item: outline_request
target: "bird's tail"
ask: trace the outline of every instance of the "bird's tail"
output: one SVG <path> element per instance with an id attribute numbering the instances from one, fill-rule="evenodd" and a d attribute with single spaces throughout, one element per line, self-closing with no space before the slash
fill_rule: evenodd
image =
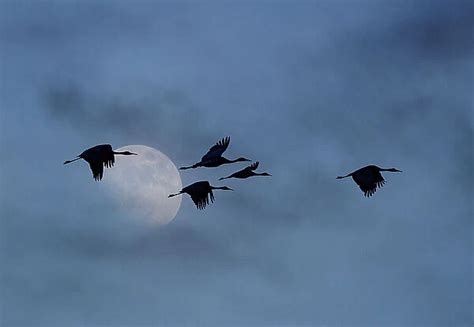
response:
<path id="1" fill-rule="evenodd" d="M 167 197 L 169 198 L 177 196 L 182 194 L 183 193 L 181 190 L 180 192 L 173 194 L 171 194 Z"/>
<path id="2" fill-rule="evenodd" d="M 69 164 L 69 163 L 82 159 L 78 156 L 74 159 L 65 161 L 63 164 Z"/>
<path id="3" fill-rule="evenodd" d="M 339 176 L 335 178 L 337 179 L 341 179 L 346 178 L 352 175 L 352 173 L 344 176 Z"/>

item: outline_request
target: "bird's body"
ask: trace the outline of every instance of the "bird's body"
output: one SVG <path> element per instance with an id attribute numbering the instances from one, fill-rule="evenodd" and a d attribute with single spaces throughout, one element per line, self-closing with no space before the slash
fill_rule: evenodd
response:
<path id="1" fill-rule="evenodd" d="M 338 176 L 337 179 L 345 178 L 350 176 L 364 193 L 365 197 L 370 197 L 376 192 L 377 188 L 381 188 L 385 184 L 385 180 L 381 174 L 382 171 L 395 172 L 402 172 L 395 168 L 390 168 L 386 169 L 373 165 L 369 165 L 344 176 Z"/>
<path id="2" fill-rule="evenodd" d="M 93 178 L 97 181 L 101 180 L 103 177 L 103 167 L 109 168 L 113 166 L 115 162 L 115 154 L 124 155 L 137 155 L 128 151 L 118 152 L 114 151 L 110 144 L 101 144 L 90 148 L 84 151 L 74 159 L 65 161 L 64 164 L 66 164 L 82 159 L 89 163 L 90 168 L 93 174 Z"/>
<path id="3" fill-rule="evenodd" d="M 241 170 L 234 173 L 226 177 L 219 178 L 219 180 L 222 180 L 232 178 L 245 179 L 254 176 L 271 176 L 270 174 L 265 172 L 263 173 L 256 173 L 255 171 L 258 167 L 259 166 L 259 162 L 258 161 L 254 163 Z"/>
<path id="4" fill-rule="evenodd" d="M 191 198 L 195 204 L 197 208 L 201 210 L 205 208 L 210 202 L 214 202 L 214 197 L 213 190 L 233 190 L 225 186 L 221 187 L 212 187 L 208 181 L 200 181 L 195 183 L 194 183 L 185 187 L 178 193 L 169 195 L 169 197 L 173 197 L 185 193 L 191 196 Z"/>
<path id="5" fill-rule="evenodd" d="M 201 161 L 190 166 L 186 167 L 181 167 L 180 170 L 192 169 L 200 167 L 204 167 L 211 168 L 218 167 L 222 165 L 227 164 L 244 161 L 249 161 L 251 160 L 241 157 L 234 160 L 229 160 L 221 155 L 226 151 L 230 142 L 230 137 L 226 137 L 219 141 L 213 146 L 209 149 L 207 153 L 201 158 Z"/>

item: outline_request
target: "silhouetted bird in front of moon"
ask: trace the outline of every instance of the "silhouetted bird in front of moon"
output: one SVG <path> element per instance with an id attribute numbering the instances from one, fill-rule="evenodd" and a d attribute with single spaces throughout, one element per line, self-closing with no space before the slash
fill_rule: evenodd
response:
<path id="1" fill-rule="evenodd" d="M 109 144 L 101 144 L 90 148 L 84 151 L 74 159 L 65 161 L 64 164 L 68 164 L 75 161 L 82 159 L 89 163 L 90 168 L 93 174 L 93 178 L 97 181 L 101 180 L 103 176 L 103 172 L 104 166 L 108 168 L 113 166 L 115 162 L 115 158 L 114 155 L 136 155 L 138 154 L 127 151 L 118 152 L 113 150 L 112 146 Z"/>
<path id="2" fill-rule="evenodd" d="M 209 199 L 211 203 L 215 201 L 214 200 L 213 190 L 228 190 L 232 191 L 234 190 L 226 186 L 220 187 L 212 187 L 208 181 L 199 181 L 183 188 L 181 191 L 175 194 L 171 194 L 167 197 L 172 197 L 180 195 L 185 193 L 191 196 L 192 201 L 194 202 L 197 208 L 201 210 L 205 208 L 209 203 Z"/>
<path id="3" fill-rule="evenodd" d="M 234 173 L 226 177 L 219 178 L 219 180 L 222 180 L 231 178 L 235 178 L 244 179 L 254 176 L 272 176 L 272 175 L 266 172 L 260 173 L 256 173 L 255 171 L 258 167 L 259 166 L 259 162 L 258 161 L 254 163 L 241 170 Z"/>
<path id="4" fill-rule="evenodd" d="M 204 167 L 209 167 L 207 168 L 222 166 L 220 165 L 227 164 L 245 161 L 251 161 L 251 160 L 241 157 L 234 160 L 229 160 L 221 155 L 226 151 L 230 142 L 230 137 L 226 137 L 221 140 L 211 147 L 207 153 L 202 157 L 200 162 L 194 164 L 194 165 L 186 167 L 181 167 L 180 170 L 184 170 L 193 168 Z"/>
<path id="5" fill-rule="evenodd" d="M 382 171 L 393 172 L 400 172 L 402 171 L 395 168 L 390 168 L 386 169 L 373 165 L 369 165 L 344 176 L 338 176 L 337 179 L 342 179 L 351 176 L 355 182 L 364 193 L 365 196 L 368 197 L 372 196 L 376 191 L 377 187 L 380 188 L 385 184 L 385 180 L 381 174 Z"/>

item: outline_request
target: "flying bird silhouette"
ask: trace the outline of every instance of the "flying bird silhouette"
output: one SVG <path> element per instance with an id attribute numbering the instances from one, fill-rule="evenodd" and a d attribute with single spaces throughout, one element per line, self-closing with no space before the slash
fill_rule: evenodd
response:
<path id="1" fill-rule="evenodd" d="M 179 192 L 175 194 L 171 194 L 168 196 L 169 198 L 180 195 L 185 193 L 191 196 L 192 201 L 194 202 L 197 208 L 201 210 L 205 208 L 209 203 L 209 198 L 212 204 L 214 201 L 214 197 L 213 190 L 229 190 L 233 191 L 234 190 L 226 186 L 220 187 L 212 187 L 208 181 L 200 181 L 195 183 L 194 183 L 185 187 Z"/>
<path id="2" fill-rule="evenodd" d="M 234 160 L 229 160 L 221 155 L 226 151 L 230 142 L 230 137 L 226 137 L 219 141 L 213 146 L 209 149 L 207 153 L 202 157 L 200 162 L 194 164 L 194 165 L 186 167 L 180 167 L 180 170 L 184 170 L 193 168 L 204 167 L 208 168 L 222 166 L 220 165 L 244 161 L 251 161 L 251 160 L 241 157 Z"/>
<path id="3" fill-rule="evenodd" d="M 97 181 L 101 180 L 103 176 L 103 172 L 104 166 L 108 168 L 113 166 L 115 162 L 115 158 L 114 155 L 136 155 L 138 154 L 127 151 L 119 152 L 113 150 L 111 144 L 101 144 L 90 148 L 84 151 L 74 159 L 65 161 L 64 164 L 68 164 L 75 161 L 82 159 L 89 163 L 90 168 L 93 174 L 93 178 Z"/>
<path id="4" fill-rule="evenodd" d="M 254 163 L 241 170 L 234 173 L 226 177 L 219 178 L 219 180 L 222 180 L 231 178 L 235 178 L 244 179 L 254 176 L 273 176 L 270 174 L 265 172 L 263 173 L 256 173 L 255 171 L 258 167 L 259 166 L 259 162 L 258 161 Z"/>
<path id="5" fill-rule="evenodd" d="M 402 171 L 395 168 L 390 168 L 386 169 L 373 165 L 369 165 L 344 176 L 338 176 L 337 179 L 342 179 L 351 176 L 352 178 L 362 191 L 366 197 L 372 196 L 376 191 L 377 187 L 380 188 L 386 183 L 383 177 L 380 172 L 384 171 L 391 172 L 400 172 Z"/>

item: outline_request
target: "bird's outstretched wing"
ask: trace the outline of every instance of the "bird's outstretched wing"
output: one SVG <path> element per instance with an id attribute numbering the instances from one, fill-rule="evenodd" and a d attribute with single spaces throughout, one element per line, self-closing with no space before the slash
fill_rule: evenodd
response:
<path id="1" fill-rule="evenodd" d="M 376 192 L 377 188 L 381 188 L 385 183 L 385 181 L 382 175 L 377 171 L 378 172 L 374 172 L 374 174 L 370 180 L 358 179 L 354 178 L 354 181 L 358 184 L 359 188 L 363 191 L 365 196 L 368 197 L 372 196 Z"/>
<path id="2" fill-rule="evenodd" d="M 115 161 L 113 150 L 112 146 L 109 144 L 105 145 L 100 149 L 100 157 L 105 167 L 108 168 L 112 167 L 114 165 Z"/>
<path id="3" fill-rule="evenodd" d="M 226 150 L 227 149 L 230 142 L 230 137 L 226 137 L 221 140 L 217 142 L 214 146 L 212 146 L 206 154 L 202 157 L 202 161 L 210 161 L 214 159 L 215 158 L 222 156 L 222 155 Z"/>
<path id="4" fill-rule="evenodd" d="M 194 193 L 190 195 L 192 200 L 195 204 L 198 209 L 201 210 L 205 209 L 205 207 L 209 204 L 209 200 L 212 202 L 210 203 L 214 202 L 214 196 L 212 190 L 209 192 L 203 192 L 205 191 L 198 192 L 194 192 Z"/>
<path id="5" fill-rule="evenodd" d="M 254 163 L 253 163 L 246 168 L 249 169 L 253 171 L 257 169 L 259 165 L 259 162 L 257 161 Z"/>
<path id="6" fill-rule="evenodd" d="M 93 178 L 97 181 L 101 180 L 103 177 L 103 162 L 101 161 L 96 160 L 92 161 L 89 161 L 90 168 L 93 174 Z"/>

